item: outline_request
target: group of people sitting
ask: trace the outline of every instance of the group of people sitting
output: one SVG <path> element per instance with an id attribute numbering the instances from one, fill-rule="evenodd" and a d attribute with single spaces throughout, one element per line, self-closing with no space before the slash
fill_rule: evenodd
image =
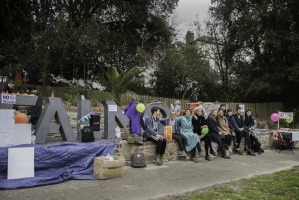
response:
<path id="1" fill-rule="evenodd" d="M 263 151 L 256 132 L 255 133 L 256 122 L 252 115 L 250 110 L 245 111 L 245 118 L 241 113 L 241 108 L 237 106 L 235 115 L 231 109 L 226 109 L 226 105 L 222 104 L 218 110 L 212 109 L 207 118 L 204 108 L 201 106 L 194 108 L 194 110 L 186 109 L 183 116 L 177 116 L 176 111 L 171 111 L 169 117 L 165 118 L 159 118 L 160 114 L 160 110 L 158 106 L 151 109 L 151 116 L 145 117 L 145 122 L 147 138 L 156 144 L 156 155 L 154 159 L 154 162 L 159 165 L 163 165 L 163 156 L 165 152 L 167 142 L 164 133 L 163 126 L 172 126 L 172 137 L 177 141 L 179 149 L 179 156 L 185 156 L 188 160 L 187 152 L 190 152 L 191 156 L 191 161 L 197 163 L 196 153 L 198 152 L 199 156 L 204 156 L 206 160 L 211 161 L 210 154 L 214 156 L 220 156 L 226 159 L 230 159 L 229 153 L 234 152 L 237 154 L 244 155 L 240 149 L 240 143 L 243 136 L 245 139 L 244 151 L 246 151 L 248 156 L 256 156 L 255 151 L 259 154 Z M 205 154 L 201 149 L 200 140 L 204 141 Z M 212 146 L 212 141 L 218 144 L 218 150 L 215 150 Z M 203 131 L 203 129 L 209 130 L 207 132 Z"/>

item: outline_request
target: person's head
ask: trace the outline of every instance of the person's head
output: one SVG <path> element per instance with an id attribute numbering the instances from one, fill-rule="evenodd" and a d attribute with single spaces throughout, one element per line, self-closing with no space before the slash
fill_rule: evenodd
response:
<path id="1" fill-rule="evenodd" d="M 185 116 L 190 116 L 192 114 L 192 110 L 190 109 L 186 109 L 185 112 Z"/>
<path id="2" fill-rule="evenodd" d="M 250 115 L 251 117 L 251 110 L 247 110 L 245 113 L 245 115 L 249 117 Z"/>
<path id="3" fill-rule="evenodd" d="M 210 115 L 215 116 L 216 118 L 217 114 L 217 110 L 213 109 L 210 111 Z"/>
<path id="4" fill-rule="evenodd" d="M 232 109 L 228 109 L 227 111 L 227 115 L 230 117 L 233 113 Z"/>
<path id="5" fill-rule="evenodd" d="M 155 116 L 158 116 L 160 113 L 160 108 L 156 106 L 155 106 L 151 108 L 151 114 Z"/>
<path id="6" fill-rule="evenodd" d="M 196 115 L 205 117 L 205 112 L 203 108 L 201 107 L 196 107 L 194 110 L 194 114 L 196 114 Z"/>
<path id="7" fill-rule="evenodd" d="M 226 110 L 226 104 L 221 104 L 220 107 L 221 110 L 224 111 Z"/>
<path id="8" fill-rule="evenodd" d="M 239 107 L 236 108 L 236 112 L 239 116 L 241 113 L 241 108 Z"/>
<path id="9" fill-rule="evenodd" d="M 14 86 L 14 81 L 13 80 L 9 80 L 7 83 L 8 86 L 11 90 Z"/>
<path id="10" fill-rule="evenodd" d="M 176 116 L 176 112 L 175 111 L 171 111 L 170 114 L 170 118 L 173 120 Z"/>
<path id="11" fill-rule="evenodd" d="M 219 109 L 217 113 L 217 114 L 219 117 L 223 117 L 224 113 L 222 109 Z"/>

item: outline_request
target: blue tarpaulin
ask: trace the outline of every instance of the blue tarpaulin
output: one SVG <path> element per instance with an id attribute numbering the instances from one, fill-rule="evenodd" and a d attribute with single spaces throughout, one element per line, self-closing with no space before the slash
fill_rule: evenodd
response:
<path id="1" fill-rule="evenodd" d="M 7 180 L 8 154 L 8 148 L 0 148 L 0 189 L 11 189 L 22 188 L 46 185 L 58 183 L 72 179 L 85 179 L 89 180 L 96 179 L 92 176 L 93 170 L 93 158 L 98 156 L 113 155 L 116 149 L 117 145 L 116 143 L 107 143 L 101 142 L 85 143 L 65 142 L 63 143 L 50 146 L 36 145 L 21 145 L 10 148 L 25 147 L 34 147 L 34 159 L 35 177 L 30 178 L 14 179 Z"/>

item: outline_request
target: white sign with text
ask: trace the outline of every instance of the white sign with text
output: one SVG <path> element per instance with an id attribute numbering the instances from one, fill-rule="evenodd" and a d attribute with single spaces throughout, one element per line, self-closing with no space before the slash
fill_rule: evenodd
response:
<path id="1" fill-rule="evenodd" d="M 1 103 L 6 104 L 16 104 L 16 95 L 10 94 L 1 94 L 2 98 L 1 99 Z"/>

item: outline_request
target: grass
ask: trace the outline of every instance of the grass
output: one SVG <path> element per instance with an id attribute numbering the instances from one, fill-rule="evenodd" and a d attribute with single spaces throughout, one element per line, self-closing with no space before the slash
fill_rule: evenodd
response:
<path id="1" fill-rule="evenodd" d="M 250 199 L 257 200 L 295 200 L 299 199 L 299 165 L 290 170 L 283 171 L 273 174 L 256 176 L 256 177 L 248 179 L 242 179 L 242 180 L 224 184 L 204 189 L 203 191 L 198 191 L 191 194 L 187 194 L 183 196 L 170 198 L 173 199 L 196 200 L 245 200 Z"/>

